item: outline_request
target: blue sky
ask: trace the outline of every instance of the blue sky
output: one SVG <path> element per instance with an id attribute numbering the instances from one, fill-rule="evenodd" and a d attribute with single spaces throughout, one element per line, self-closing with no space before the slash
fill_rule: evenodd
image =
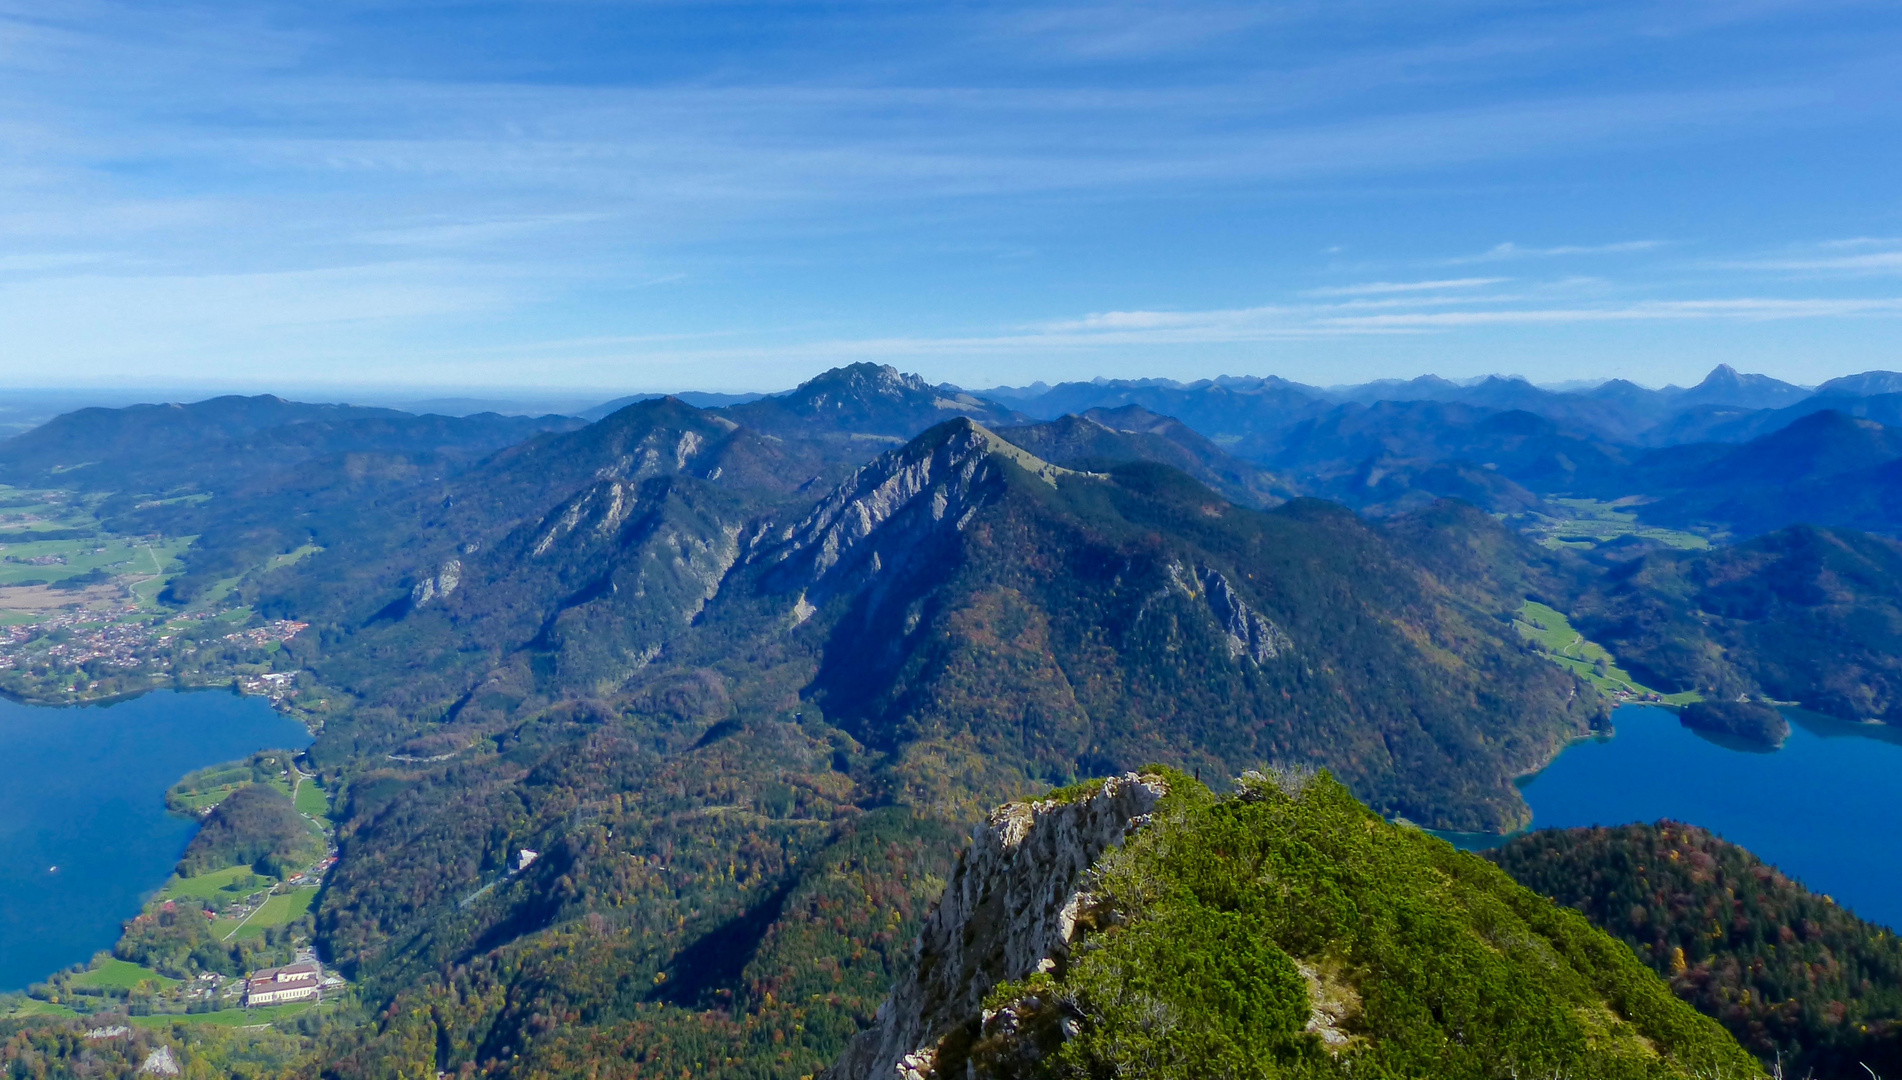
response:
<path id="1" fill-rule="evenodd" d="M 969 386 L 1102 376 L 1272 374 L 1323 384 L 1432 372 L 1687 382 L 1720 361 L 1802 382 L 1902 363 L 1902 5 L 1808 0 L 1044 3 L 699 3 L 694 0 L 220 4 L 0 0 L 0 386 L 772 389 L 837 363 L 873 359 Z"/>

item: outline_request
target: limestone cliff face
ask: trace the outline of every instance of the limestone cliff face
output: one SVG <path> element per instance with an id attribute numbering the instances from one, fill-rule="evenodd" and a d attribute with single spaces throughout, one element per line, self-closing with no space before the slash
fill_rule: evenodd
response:
<path id="1" fill-rule="evenodd" d="M 1080 908 L 1085 904 L 1084 875 L 1101 856 L 1143 825 L 1167 789 L 1161 776 L 1130 774 L 1105 781 L 1095 793 L 1074 800 L 1013 803 L 996 810 L 977 833 L 915 945 L 914 964 L 880 1009 L 871 1028 L 859 1035 L 826 1075 L 826 1080 L 901 1080 L 913 1074 L 929 1075 L 938 1043 L 946 1034 L 981 1018 L 984 995 L 1000 982 L 1024 979 L 1067 953 Z"/>
<path id="2" fill-rule="evenodd" d="M 1246 658 L 1258 665 L 1293 651 L 1293 643 L 1281 629 L 1246 603 L 1224 575 L 1210 567 L 1198 564 L 1189 569 L 1180 563 L 1172 563 L 1169 568 L 1172 585 L 1191 599 L 1203 601 L 1226 637 L 1230 660 Z"/>
<path id="3" fill-rule="evenodd" d="M 757 538 L 761 546 L 750 560 L 783 568 L 781 578 L 805 588 L 820 584 L 855 565 L 854 557 L 887 523 L 909 523 L 909 532 L 919 535 L 941 527 L 961 530 L 994 492 L 1000 460 L 1008 460 L 1048 483 L 1068 473 L 1010 444 L 975 422 L 963 418 L 941 426 L 935 438 L 923 438 L 905 447 L 882 455 L 858 470 L 799 521 Z"/>

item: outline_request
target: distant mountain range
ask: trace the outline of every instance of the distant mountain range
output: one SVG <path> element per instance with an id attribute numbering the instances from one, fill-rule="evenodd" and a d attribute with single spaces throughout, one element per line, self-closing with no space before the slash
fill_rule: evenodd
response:
<path id="1" fill-rule="evenodd" d="M 339 857 L 312 915 L 323 954 L 351 978 L 371 1020 L 325 1028 L 310 1054 L 337 1080 L 435 1072 L 520 1077 L 605 1072 L 739 1077 L 818 1074 L 872 1018 L 973 827 L 998 803 L 1157 763 L 1219 787 L 1265 763 L 1324 768 L 1381 816 L 1459 830 L 1506 831 L 1527 817 L 1514 780 L 1606 721 L 1609 700 L 1524 642 L 1512 621 L 1528 599 L 1553 605 L 1648 685 L 1721 697 L 1774 697 L 1850 719 L 1902 718 L 1894 691 L 1902 568 L 1899 429 L 1883 423 L 1893 389 L 1875 374 L 1816 393 L 1721 368 L 1696 388 L 1654 392 L 1621 383 L 1561 394 L 1508 378 L 1318 390 L 1275 379 L 1075 384 L 985 396 L 861 363 L 828 371 L 787 393 L 705 407 L 673 395 L 631 401 L 590 422 L 572 417 L 435 416 L 258 398 L 74 412 L 0 444 L 0 483 L 81 492 L 113 533 L 195 538 L 165 596 L 309 625 L 257 664 L 295 679 L 298 706 L 322 731 L 304 759 L 335 795 Z M 1739 439 L 1660 443 L 1646 433 L 1739 423 Z M 1605 523 L 1602 535 L 1550 535 L 1552 522 Z"/>

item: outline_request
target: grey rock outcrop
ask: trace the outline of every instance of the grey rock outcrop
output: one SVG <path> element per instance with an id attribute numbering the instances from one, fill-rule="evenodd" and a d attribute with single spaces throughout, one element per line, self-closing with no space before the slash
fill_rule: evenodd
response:
<path id="1" fill-rule="evenodd" d="M 435 576 L 425 578 L 413 586 L 411 594 L 411 607 L 420 607 L 437 598 L 446 598 L 456 591 L 461 581 L 463 566 L 460 559 L 452 558 L 445 562 Z"/>
<path id="2" fill-rule="evenodd" d="M 805 567 L 801 586 L 815 584 L 849 564 L 854 551 L 889 522 L 915 508 L 931 528 L 944 524 L 961 530 L 985 502 L 1001 460 L 1007 460 L 1050 484 L 1071 471 L 1056 467 L 1007 442 L 975 422 L 963 418 L 942 426 L 943 438 L 885 453 L 857 470 L 802 519 L 756 541 L 765 543 L 751 561 Z"/>
<path id="3" fill-rule="evenodd" d="M 1229 658 L 1233 660 L 1245 657 L 1259 665 L 1292 651 L 1294 643 L 1278 626 L 1246 603 L 1224 575 L 1211 567 L 1199 564 L 1190 569 L 1176 562 L 1168 568 L 1175 587 L 1192 599 L 1202 599 L 1226 636 Z"/>
<path id="4" fill-rule="evenodd" d="M 929 1076 L 939 1041 L 949 1032 L 980 1019 L 985 995 L 998 983 L 1024 979 L 1067 953 L 1079 910 L 1089 898 L 1081 890 L 1086 872 L 1104 854 L 1144 824 L 1167 789 L 1161 776 L 1129 774 L 1105 781 L 1096 793 L 1075 800 L 1012 803 L 998 809 L 980 828 L 914 946 L 914 965 L 880 1008 L 872 1026 L 859 1035 L 825 1075 L 826 1080 L 903 1080 L 910 1075 Z"/>

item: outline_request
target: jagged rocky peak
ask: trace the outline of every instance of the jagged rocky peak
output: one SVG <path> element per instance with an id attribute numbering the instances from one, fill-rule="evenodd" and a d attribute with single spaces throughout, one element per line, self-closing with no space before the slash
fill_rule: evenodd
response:
<path id="1" fill-rule="evenodd" d="M 878 1011 L 872 1026 L 857 1037 L 826 1075 L 826 1080 L 902 1080 L 909 1076 L 931 1076 L 939 1042 L 983 1012 L 984 998 L 995 986 L 1053 969 L 1063 958 L 1092 897 L 1082 889 L 1087 872 L 1106 852 L 1145 825 L 1169 787 L 1163 776 L 1130 774 L 1097 783 L 1070 797 L 1006 804 L 981 825 L 914 945 L 913 965 Z"/>
<path id="2" fill-rule="evenodd" d="M 863 403 L 880 400 L 888 402 L 908 402 L 925 396 L 940 409 L 956 409 L 989 404 L 983 399 L 951 386 L 934 386 L 918 375 L 900 371 L 892 366 L 862 362 L 826 371 L 798 387 L 785 397 L 802 400 L 816 407 L 838 407 L 846 403 Z"/>
<path id="3" fill-rule="evenodd" d="M 802 519 L 779 530 L 771 547 L 761 549 L 756 561 L 784 564 L 802 556 L 810 558 L 813 578 L 823 577 L 842 563 L 851 552 L 884 525 L 915 506 L 934 524 L 947 522 L 955 529 L 964 529 L 1003 474 L 998 462 L 1007 462 L 1053 487 L 1059 476 L 1074 475 L 1015 446 L 968 418 L 957 418 L 934 427 L 901 448 L 885 453 L 858 469 Z"/>
<path id="4" fill-rule="evenodd" d="M 1019 418 L 1010 409 L 950 386 L 933 386 L 920 377 L 888 366 L 861 363 L 826 371 L 793 390 L 724 410 L 735 420 L 758 431 L 789 437 L 896 441 L 909 439 L 953 415 L 966 415 L 987 423 L 1007 423 Z"/>
<path id="5" fill-rule="evenodd" d="M 861 399 L 874 398 L 902 400 L 911 394 L 932 392 L 933 388 L 919 375 L 901 372 L 891 365 L 878 365 L 866 362 L 830 370 L 805 383 L 795 392 L 819 404 L 825 403 L 828 397 L 844 395 Z"/>

